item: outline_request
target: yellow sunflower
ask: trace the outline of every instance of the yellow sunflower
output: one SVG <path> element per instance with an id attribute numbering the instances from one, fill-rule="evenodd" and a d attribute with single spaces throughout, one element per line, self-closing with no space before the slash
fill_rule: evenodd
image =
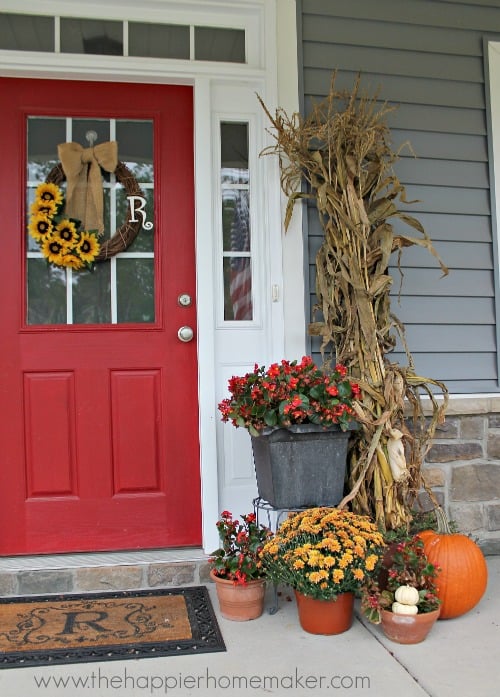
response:
<path id="1" fill-rule="evenodd" d="M 76 247 L 76 251 L 79 255 L 83 262 L 89 263 L 93 262 L 100 250 L 100 246 L 94 234 L 82 231 L 80 240 Z"/>
<path id="2" fill-rule="evenodd" d="M 44 182 L 37 187 L 36 191 L 36 195 L 40 200 L 45 201 L 54 201 L 56 206 L 62 203 L 63 199 L 63 195 L 62 192 L 58 186 L 52 183 L 48 183 Z"/>
<path id="3" fill-rule="evenodd" d="M 61 264 L 66 267 L 71 268 L 74 270 L 80 270 L 84 265 L 81 259 L 75 254 L 71 252 L 66 252 L 62 257 Z"/>
<path id="4" fill-rule="evenodd" d="M 53 229 L 52 223 L 49 217 L 41 213 L 33 216 L 30 221 L 29 228 L 29 232 L 32 237 L 39 242 L 43 240 L 52 233 Z"/>
<path id="5" fill-rule="evenodd" d="M 56 213 L 57 206 L 54 200 L 46 200 L 36 199 L 31 206 L 31 212 L 33 215 L 42 214 L 46 216 L 51 217 Z"/>
<path id="6" fill-rule="evenodd" d="M 56 227 L 56 235 L 60 238 L 62 243 L 67 247 L 76 245 L 78 240 L 78 236 L 77 229 L 74 223 L 67 219 L 63 219 Z"/>
<path id="7" fill-rule="evenodd" d="M 63 259 L 62 254 L 64 250 L 64 246 L 60 242 L 58 239 L 51 235 L 44 239 L 41 245 L 41 250 L 44 257 L 50 262 L 60 266 L 63 264 Z"/>

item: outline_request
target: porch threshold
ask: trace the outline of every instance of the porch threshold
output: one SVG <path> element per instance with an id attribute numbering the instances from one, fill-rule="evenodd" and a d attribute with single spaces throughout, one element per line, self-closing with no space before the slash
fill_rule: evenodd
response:
<path id="1" fill-rule="evenodd" d="M 119 590 L 142 589 L 206 583 L 209 579 L 208 558 L 201 548 L 171 548 L 165 549 L 43 555 L 23 556 L 13 556 L 0 558 L 0 596 L 102 591 L 107 590 Z"/>

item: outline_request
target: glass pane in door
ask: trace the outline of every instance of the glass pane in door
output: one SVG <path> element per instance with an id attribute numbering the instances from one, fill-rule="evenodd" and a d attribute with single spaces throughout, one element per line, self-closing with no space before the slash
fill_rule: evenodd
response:
<path id="1" fill-rule="evenodd" d="M 28 287 L 28 311 L 27 324 L 33 325 L 58 324 L 66 324 L 66 274 L 64 270 L 49 266 L 44 259 L 36 258 L 29 258 L 27 271 Z"/>
<path id="2" fill-rule="evenodd" d="M 28 157 L 27 162 L 27 226 L 32 219 L 30 213 L 37 186 L 45 181 L 59 163 L 57 144 L 68 142 L 78 143 L 84 150 L 90 146 L 89 138 L 94 139 L 96 145 L 116 140 L 118 144 L 118 160 L 128 168 L 130 175 L 119 175 L 101 169 L 104 232 L 98 240 L 101 244 L 114 236 L 118 238 L 134 206 L 135 217 L 141 224 L 137 237 L 126 249 L 89 269 L 75 270 L 47 262 L 42 253 L 41 244 L 27 234 L 27 325 L 74 324 L 155 323 L 154 274 L 154 189 L 153 124 L 151 120 L 88 119 L 29 117 L 27 132 Z M 123 176 L 133 178 L 143 193 L 139 200 L 132 200 L 127 196 L 130 189 Z M 65 197 L 66 185 L 65 178 L 59 185 Z M 137 210 L 142 207 L 144 215 Z"/>

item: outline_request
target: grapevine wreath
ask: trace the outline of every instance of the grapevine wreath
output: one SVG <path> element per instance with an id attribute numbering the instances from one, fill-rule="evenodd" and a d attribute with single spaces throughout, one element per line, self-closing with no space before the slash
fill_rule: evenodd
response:
<path id="1" fill-rule="evenodd" d="M 93 264 L 105 261 L 128 248 L 137 236 L 142 225 L 139 219 L 135 220 L 132 206 L 128 207 L 126 220 L 109 239 L 101 243 L 98 239 L 103 229 L 102 221 L 95 225 L 82 227 L 82 221 L 77 216 L 67 212 L 68 204 L 59 185 L 67 179 L 68 166 L 64 168 L 60 161 L 49 173 L 44 182 L 37 187 L 35 200 L 31 208 L 32 214 L 29 225 L 29 232 L 38 243 L 43 256 L 53 265 L 78 270 L 85 268 L 92 268 Z M 114 173 L 117 181 L 123 186 L 126 196 L 144 196 L 139 184 L 127 166 L 120 161 L 111 159 L 111 164 L 103 167 Z M 100 147 L 84 149 L 73 143 L 66 143 L 59 146 L 59 154 L 66 145 L 78 150 L 78 156 L 84 164 L 80 166 L 84 176 L 87 176 L 86 165 L 93 168 L 92 176 L 101 178 L 100 163 L 94 156 L 94 151 Z M 86 161 L 82 154 L 91 152 Z"/>

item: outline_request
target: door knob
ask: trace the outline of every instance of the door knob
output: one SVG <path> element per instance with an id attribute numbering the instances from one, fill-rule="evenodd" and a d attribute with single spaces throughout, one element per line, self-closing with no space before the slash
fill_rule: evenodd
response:
<path id="1" fill-rule="evenodd" d="M 180 327 L 177 334 L 180 341 L 186 343 L 192 340 L 194 335 L 193 329 L 191 327 L 187 326 L 184 326 Z"/>

